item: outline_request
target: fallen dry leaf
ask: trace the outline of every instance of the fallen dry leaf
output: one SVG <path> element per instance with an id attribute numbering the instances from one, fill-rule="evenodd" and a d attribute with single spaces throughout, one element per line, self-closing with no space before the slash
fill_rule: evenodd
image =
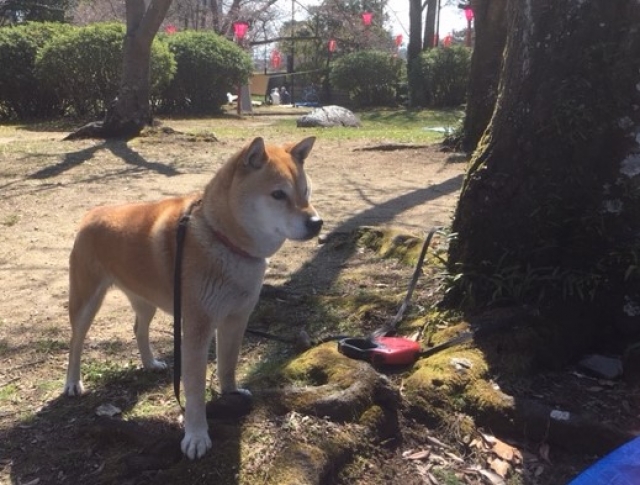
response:
<path id="1" fill-rule="evenodd" d="M 476 448 L 480 450 L 485 451 L 488 449 L 487 443 L 483 440 L 478 438 L 474 438 L 470 443 L 469 446 L 472 448 Z"/>
<path id="2" fill-rule="evenodd" d="M 110 403 L 106 403 L 101 405 L 96 408 L 95 413 L 96 415 L 100 416 L 113 417 L 117 415 L 122 413 L 122 410 L 118 407 Z"/>
<path id="3" fill-rule="evenodd" d="M 405 456 L 403 453 L 403 458 L 410 460 L 423 460 L 429 457 L 430 453 L 430 450 L 422 450 L 420 451 L 414 452 L 409 454 Z"/>
<path id="4" fill-rule="evenodd" d="M 464 463 L 464 460 L 460 457 L 450 452 L 445 452 L 445 455 L 454 461 L 460 463 Z"/>
<path id="5" fill-rule="evenodd" d="M 491 444 L 495 443 L 496 439 L 495 436 L 485 433 L 481 432 L 480 431 L 480 435 L 486 443 Z"/>
<path id="6" fill-rule="evenodd" d="M 438 463 L 442 465 L 449 464 L 448 460 L 447 460 L 442 456 L 438 455 L 434 453 L 431 453 L 430 456 L 430 461 L 438 462 Z"/>
<path id="7" fill-rule="evenodd" d="M 517 463 L 522 462 L 522 455 L 518 449 L 511 446 L 506 443 L 496 439 L 491 451 L 500 458 L 508 462 Z"/>
<path id="8" fill-rule="evenodd" d="M 436 438 L 431 436 L 427 436 L 427 440 L 433 444 L 439 447 L 446 449 L 450 449 L 451 447 Z"/>
<path id="9" fill-rule="evenodd" d="M 482 469 L 478 471 L 481 475 L 489 480 L 492 485 L 506 485 L 506 482 L 498 475 L 488 470 L 487 470 Z"/>
<path id="10" fill-rule="evenodd" d="M 506 477 L 510 469 L 510 464 L 506 461 L 499 458 L 494 458 L 490 463 L 490 468 L 503 478 Z"/>
<path id="11" fill-rule="evenodd" d="M 506 485 L 506 482 L 500 476 L 493 472 L 480 467 L 481 466 L 474 465 L 469 467 L 464 470 L 465 473 L 470 473 L 479 474 L 488 479 L 491 485 Z"/>

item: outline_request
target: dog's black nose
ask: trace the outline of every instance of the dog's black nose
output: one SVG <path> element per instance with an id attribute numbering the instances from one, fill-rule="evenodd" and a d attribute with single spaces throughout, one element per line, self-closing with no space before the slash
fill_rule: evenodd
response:
<path id="1" fill-rule="evenodd" d="M 310 233 L 310 237 L 312 237 L 316 235 L 320 232 L 321 229 L 323 224 L 323 220 L 316 216 L 315 216 L 308 219 L 307 219 L 306 223 L 306 227 Z"/>

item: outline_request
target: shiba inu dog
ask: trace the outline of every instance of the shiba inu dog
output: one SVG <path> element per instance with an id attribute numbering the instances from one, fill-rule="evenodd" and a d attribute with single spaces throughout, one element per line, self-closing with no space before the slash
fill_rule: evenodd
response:
<path id="1" fill-rule="evenodd" d="M 236 387 L 235 371 L 241 344 L 249 316 L 258 300 L 268 259 L 287 239 L 303 241 L 319 235 L 323 222 L 310 202 L 311 187 L 303 166 L 316 140 L 313 136 L 296 143 L 283 146 L 265 145 L 263 138 L 257 138 L 222 166 L 201 194 L 152 202 L 93 208 L 83 219 L 70 256 L 69 314 L 72 333 L 67 375 L 64 393 L 71 396 L 84 393 L 80 372 L 81 353 L 86 335 L 108 289 L 114 285 L 126 294 L 136 315 L 134 330 L 143 366 L 150 369 L 165 369 L 167 364 L 154 358 L 149 342 L 149 325 L 158 307 L 168 313 L 173 313 L 174 269 L 176 254 L 176 234 L 179 221 L 186 212 L 190 213 L 183 250 L 182 267 L 182 303 L 184 319 L 182 354 L 182 374 L 186 396 L 185 435 L 181 443 L 182 450 L 191 459 L 202 457 L 211 446 L 205 411 L 205 395 L 207 356 L 212 338 L 216 336 L 217 371 L 222 393 L 249 392 Z"/>

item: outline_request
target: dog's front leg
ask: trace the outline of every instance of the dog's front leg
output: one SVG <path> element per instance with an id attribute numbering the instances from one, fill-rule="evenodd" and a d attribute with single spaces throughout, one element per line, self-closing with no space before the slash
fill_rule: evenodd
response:
<path id="1" fill-rule="evenodd" d="M 184 454 L 191 459 L 201 458 L 212 445 L 208 432 L 208 426 L 206 418 L 205 399 L 206 373 L 208 352 L 213 334 L 213 326 L 203 317 L 190 322 L 186 322 L 182 350 L 182 376 L 184 384 L 186 401 L 185 418 L 185 435 L 181 443 L 181 448 Z"/>
<path id="2" fill-rule="evenodd" d="M 216 332 L 216 345 L 217 373 L 222 394 L 229 393 L 238 392 L 248 396 L 252 395 L 247 389 L 238 389 L 236 382 L 236 368 L 240 350 L 245 330 L 247 325 L 250 312 L 240 314 L 230 315 L 222 322 L 218 326 Z"/>

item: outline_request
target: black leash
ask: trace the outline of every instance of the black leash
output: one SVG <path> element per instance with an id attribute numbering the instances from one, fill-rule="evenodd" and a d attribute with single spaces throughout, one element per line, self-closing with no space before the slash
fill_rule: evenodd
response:
<path id="1" fill-rule="evenodd" d="M 442 227 L 433 227 L 429 232 L 422 246 L 420 254 L 404 299 L 398 311 L 392 320 L 370 334 L 369 338 L 373 339 L 373 338 L 391 335 L 396 333 L 397 328 L 411 299 L 417 283 L 417 281 L 422 271 L 422 268 L 429 246 L 434 235 Z"/>
<path id="2" fill-rule="evenodd" d="M 182 259 L 183 261 L 184 243 L 188 225 L 194 208 L 200 205 L 201 201 L 199 200 L 192 203 L 181 217 L 177 226 L 176 243 L 176 251 L 174 269 L 174 323 L 173 327 L 174 337 L 174 368 L 173 379 L 174 393 L 179 406 L 184 411 L 180 398 L 181 364 L 181 345 L 182 339 L 181 316 L 181 301 Z"/>

